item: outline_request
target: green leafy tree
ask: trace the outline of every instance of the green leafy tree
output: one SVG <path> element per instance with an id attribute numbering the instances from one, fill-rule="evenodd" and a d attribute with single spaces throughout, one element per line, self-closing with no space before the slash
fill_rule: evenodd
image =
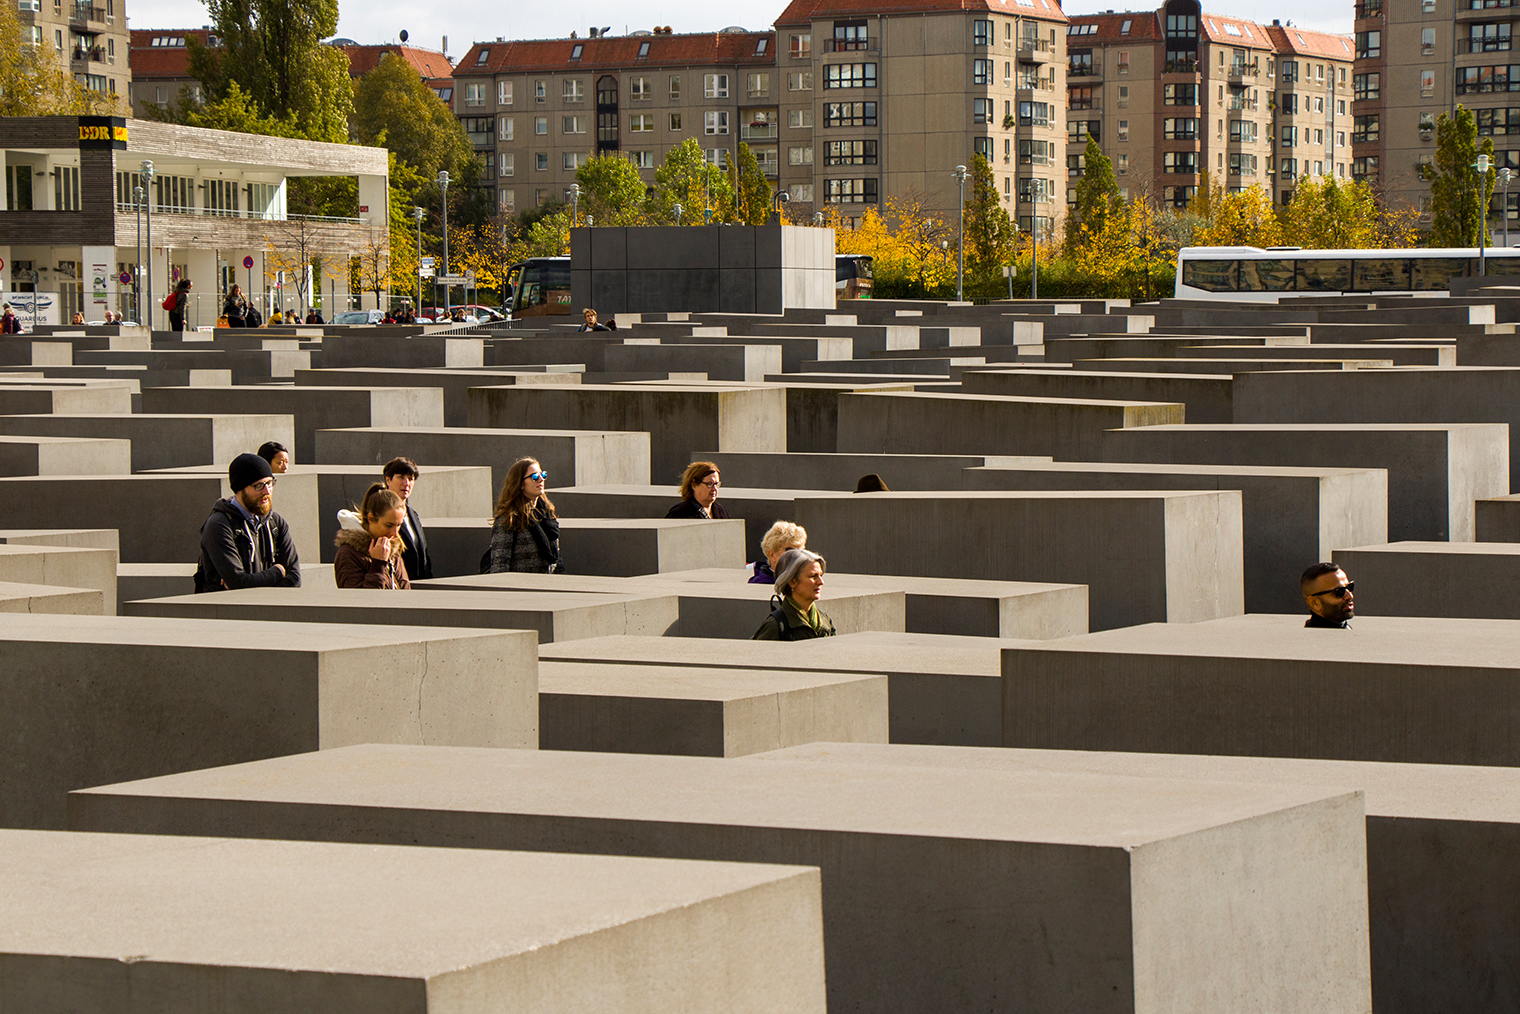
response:
<path id="1" fill-rule="evenodd" d="M 214 102 L 195 104 L 186 90 L 182 90 L 179 108 L 171 117 L 173 121 L 199 127 L 244 133 L 291 138 L 300 136 L 300 129 L 291 116 L 281 119 L 263 114 L 252 98 L 236 81 L 231 81 L 221 98 Z"/>
<path id="2" fill-rule="evenodd" d="M 32 45 L 28 30 L 21 25 L 15 4 L 0 3 L 0 116 L 23 116 L 102 114 L 120 112 L 116 96 L 87 90 L 65 71 L 48 45 Z"/>
<path id="3" fill-rule="evenodd" d="M 980 154 L 974 154 L 972 161 L 971 189 L 965 208 L 965 230 L 967 246 L 968 291 L 981 295 L 993 294 L 1004 282 L 1000 268 L 1014 262 L 1017 232 L 996 188 L 996 180 L 990 162 Z"/>
<path id="4" fill-rule="evenodd" d="M 387 52 L 373 71 L 361 78 L 354 87 L 353 135 L 360 144 L 386 147 L 415 172 L 425 184 L 433 186 L 439 170 L 449 171 L 452 181 L 478 180 L 478 164 L 474 149 L 459 120 L 405 60 Z M 422 195 L 413 192 L 413 200 Z"/>
<path id="5" fill-rule="evenodd" d="M 734 186 L 736 193 L 737 219 L 747 225 L 764 225 L 769 221 L 772 203 L 772 191 L 769 181 L 762 171 L 756 158 L 747 143 L 740 142 L 737 151 L 737 160 L 733 166 Z"/>
<path id="6" fill-rule="evenodd" d="M 1480 230 L 1484 225 L 1482 193 L 1493 194 L 1494 168 L 1481 183 L 1474 165 L 1479 154 L 1488 154 L 1492 160 L 1494 148 L 1492 138 L 1485 138 L 1479 146 L 1473 112 L 1458 104 L 1452 115 L 1441 114 L 1436 125 L 1436 149 L 1432 170 L 1427 177 L 1431 180 L 1433 221 L 1431 235 L 1432 245 L 1447 247 L 1468 247 L 1478 245 Z"/>
<path id="7" fill-rule="evenodd" d="M 608 153 L 585 160 L 576 171 L 576 179 L 582 190 L 579 209 L 582 217 L 591 216 L 598 225 L 621 227 L 638 225 L 644 222 L 643 209 L 646 187 L 637 170 L 626 156 L 620 153 Z"/>
<path id="8" fill-rule="evenodd" d="M 207 47 L 192 37 L 187 39 L 191 75 L 202 82 L 208 101 L 219 102 L 236 81 L 263 114 L 278 119 L 292 118 L 304 138 L 341 143 L 349 140 L 349 123 L 353 108 L 353 93 L 348 56 L 339 49 L 323 45 L 322 40 L 337 33 L 338 0 L 207 0 L 206 7 L 222 44 L 216 48 Z"/>
<path id="9" fill-rule="evenodd" d="M 694 138 L 689 138 L 669 151 L 656 171 L 656 187 L 648 205 L 650 218 L 661 223 L 675 223 L 674 206 L 679 203 L 683 207 L 682 225 L 701 225 L 705 223 L 704 208 L 713 208 L 712 222 L 731 221 L 735 195 L 729 174 L 719 167 L 708 163 L 702 150 Z"/>
<path id="10" fill-rule="evenodd" d="M 1288 205 L 1280 210 L 1283 242 L 1308 248 L 1327 249 L 1369 248 L 1374 249 L 1407 247 L 1413 243 L 1413 214 L 1387 211 L 1381 207 L 1371 186 L 1364 181 L 1339 181 L 1330 176 L 1301 178 Z"/>
<path id="11" fill-rule="evenodd" d="M 1086 227 L 1086 235 L 1093 236 L 1105 233 L 1106 219 L 1122 210 L 1124 202 L 1116 182 L 1111 160 L 1105 155 L 1095 139 L 1089 136 L 1084 156 L 1084 170 L 1075 187 L 1075 203 L 1066 220 L 1066 245 L 1068 254 L 1072 253 L 1076 244 L 1084 234 L 1082 230 Z"/>

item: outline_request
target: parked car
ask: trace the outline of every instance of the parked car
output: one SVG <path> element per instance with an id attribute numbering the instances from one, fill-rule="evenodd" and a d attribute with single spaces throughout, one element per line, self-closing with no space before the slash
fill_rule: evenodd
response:
<path id="1" fill-rule="evenodd" d="M 340 325 L 347 324 L 377 324 L 383 322 L 385 315 L 383 311 L 376 309 L 371 310 L 343 311 L 335 314 L 332 323 Z"/>
<path id="2" fill-rule="evenodd" d="M 472 316 L 481 322 L 493 322 L 507 319 L 505 315 L 493 308 L 487 306 L 475 304 L 467 304 L 461 306 L 453 307 L 449 309 L 462 309 L 467 316 Z"/>

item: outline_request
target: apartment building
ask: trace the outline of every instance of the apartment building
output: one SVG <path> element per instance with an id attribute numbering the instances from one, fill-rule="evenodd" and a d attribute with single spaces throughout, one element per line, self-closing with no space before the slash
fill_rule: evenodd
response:
<path id="1" fill-rule="evenodd" d="M 130 61 L 133 72 L 130 96 L 133 116 L 143 117 L 151 107 L 160 107 L 177 102 L 183 90 L 195 101 L 200 101 L 201 83 L 190 75 L 187 40 L 193 39 L 202 45 L 217 46 L 220 42 L 209 26 L 198 29 L 165 29 L 133 30 L 130 34 Z M 343 50 L 350 60 L 350 73 L 355 78 L 361 77 L 375 68 L 387 52 L 408 62 L 430 88 L 447 104 L 452 100 L 452 66 L 443 52 L 407 45 L 360 45 L 349 40 L 334 40 L 331 44 Z"/>
<path id="2" fill-rule="evenodd" d="M 80 3 L 69 0 L 18 0 L 22 32 L 34 45 L 51 49 L 66 71 L 89 90 L 114 95 L 126 95 L 132 78 L 128 60 L 129 38 L 124 0 L 99 0 Z"/>
<path id="3" fill-rule="evenodd" d="M 1157 10 L 1073 16 L 1068 28 L 1067 175 L 1072 184 L 1084 172 L 1086 141 L 1095 137 L 1113 163 L 1117 182 L 1127 197 L 1147 194 L 1167 207 L 1187 208 L 1208 173 L 1231 192 L 1262 183 L 1277 204 L 1287 203 L 1298 180 L 1308 175 L 1347 175 L 1349 161 L 1347 95 L 1352 56 L 1351 39 L 1202 12 L 1198 0 L 1172 0 Z"/>
<path id="4" fill-rule="evenodd" d="M 1035 223 L 1048 232 L 1066 198 L 1061 101 L 1065 93 L 1067 19 L 1056 0 L 904 0 L 887 5 L 851 0 L 793 0 L 776 22 L 778 72 L 787 82 L 781 100 L 783 162 L 780 177 L 795 214 L 837 204 L 849 220 L 888 195 L 921 195 L 927 208 L 954 213 L 959 189 L 952 170 L 979 152 L 992 163 L 997 187 L 1009 212 L 1026 231 Z"/>
<path id="5" fill-rule="evenodd" d="M 1430 223 L 1430 186 L 1421 169 L 1434 160 L 1436 119 L 1459 104 L 1475 112 L 1479 136 L 1493 138 L 1497 167 L 1520 171 L 1520 63 L 1513 55 L 1512 36 L 1517 15 L 1512 13 L 1511 0 L 1413 0 L 1395 5 L 1387 0 L 1364 0 L 1355 7 L 1355 64 L 1353 72 L 1353 173 L 1377 183 L 1391 201 L 1419 209 L 1422 226 Z M 1505 215 L 1513 222 L 1520 218 L 1520 191 L 1496 196 L 1493 207 L 1506 202 Z"/>
<path id="6" fill-rule="evenodd" d="M 769 178 L 778 176 L 778 81 L 772 33 L 735 30 L 682 36 L 663 30 L 621 36 L 478 43 L 454 66 L 454 107 L 486 168 L 481 179 L 503 214 L 567 198 L 579 165 L 597 153 L 624 152 L 651 187 L 655 170 L 670 149 L 694 137 L 714 165 L 732 159 L 741 140 L 749 145 Z"/>

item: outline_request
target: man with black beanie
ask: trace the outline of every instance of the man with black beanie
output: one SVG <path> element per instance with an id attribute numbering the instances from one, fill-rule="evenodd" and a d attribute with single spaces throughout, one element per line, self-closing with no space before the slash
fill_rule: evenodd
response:
<path id="1" fill-rule="evenodd" d="M 229 467 L 229 485 L 234 495 L 217 501 L 201 530 L 199 565 L 195 577 L 195 592 L 202 592 L 251 587 L 276 586 L 300 587 L 299 560 L 287 522 L 272 510 L 272 493 L 275 482 L 269 463 L 257 454 L 238 454 Z"/>

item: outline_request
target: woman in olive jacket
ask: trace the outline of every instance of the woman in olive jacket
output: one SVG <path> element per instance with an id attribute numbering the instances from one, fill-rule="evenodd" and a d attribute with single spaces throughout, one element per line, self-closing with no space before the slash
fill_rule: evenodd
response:
<path id="1" fill-rule="evenodd" d="M 789 549 L 780 556 L 775 566 L 777 595 L 771 600 L 776 605 L 751 639 L 788 641 L 833 636 L 835 631 L 830 620 L 817 606 L 824 582 L 825 561 L 821 556 L 803 549 Z"/>

